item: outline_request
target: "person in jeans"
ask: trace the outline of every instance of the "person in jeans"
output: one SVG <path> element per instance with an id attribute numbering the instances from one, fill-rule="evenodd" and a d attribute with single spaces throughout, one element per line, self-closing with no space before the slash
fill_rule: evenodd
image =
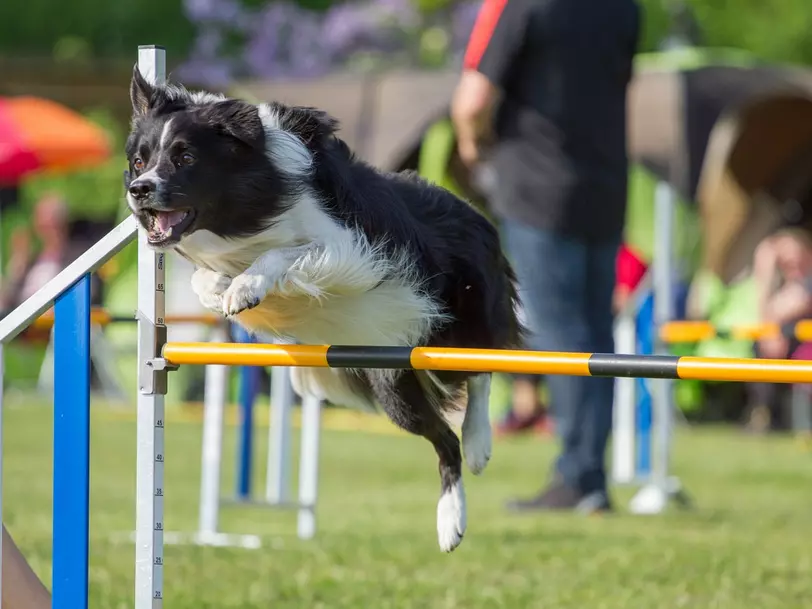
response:
<path id="1" fill-rule="evenodd" d="M 531 333 L 530 348 L 549 351 L 614 352 L 612 297 L 615 286 L 615 263 L 625 223 L 628 173 L 626 100 L 640 28 L 640 8 L 634 0 L 484 0 L 466 49 L 462 74 L 452 101 L 451 113 L 461 158 L 472 167 L 486 161 L 496 178 L 490 202 L 503 232 L 505 246 L 516 270 Z M 606 486 L 605 451 L 612 423 L 613 379 L 551 375 L 547 379 L 556 432 L 563 444 L 552 481 L 537 496 L 509 503 L 514 510 L 583 509 L 591 511 L 611 508 Z"/>

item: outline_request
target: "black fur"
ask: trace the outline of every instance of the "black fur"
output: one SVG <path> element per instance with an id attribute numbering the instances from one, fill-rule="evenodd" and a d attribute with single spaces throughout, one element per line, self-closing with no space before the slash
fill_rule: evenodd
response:
<path id="1" fill-rule="evenodd" d="M 126 148 L 133 177 L 132 157 L 151 148 L 169 116 L 178 121 L 176 126 L 199 155 L 198 172 L 180 181 L 188 198 L 175 204 L 200 206 L 195 228 L 205 228 L 223 237 L 240 237 L 255 231 L 286 210 L 298 188 L 314 189 L 328 214 L 344 226 L 362 231 L 371 243 L 383 243 L 390 252 L 406 250 L 423 280 L 424 288 L 452 319 L 438 328 L 426 339 L 427 346 L 501 349 L 521 347 L 524 332 L 516 316 L 518 298 L 512 268 L 503 254 L 497 230 L 480 212 L 448 191 L 430 184 L 412 172 L 398 174 L 381 172 L 356 158 L 336 133 L 338 121 L 318 109 L 272 104 L 282 129 L 298 136 L 314 157 L 314 167 L 305 184 L 296 184 L 271 164 L 265 152 L 265 136 L 256 106 L 235 100 L 195 103 L 187 92 L 150 87 L 136 72 L 131 92 L 134 107 L 133 130 Z M 357 390 L 376 400 L 391 420 L 406 431 L 427 438 L 438 454 L 442 490 L 447 491 L 461 478 L 460 442 L 443 418 L 443 411 L 457 408 L 469 373 L 439 371 L 436 376 L 449 388 L 445 396 L 420 373 L 407 370 L 395 375 L 374 370 L 347 370 Z"/>

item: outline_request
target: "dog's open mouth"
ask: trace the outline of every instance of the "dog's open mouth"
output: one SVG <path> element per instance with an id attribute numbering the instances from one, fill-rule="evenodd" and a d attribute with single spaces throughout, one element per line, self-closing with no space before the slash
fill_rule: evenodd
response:
<path id="1" fill-rule="evenodd" d="M 184 233 L 190 226 L 194 219 L 194 209 L 181 209 L 164 211 L 160 210 L 149 209 L 145 210 L 148 228 L 148 241 L 154 245 L 165 245 L 171 243 L 177 242 Z"/>

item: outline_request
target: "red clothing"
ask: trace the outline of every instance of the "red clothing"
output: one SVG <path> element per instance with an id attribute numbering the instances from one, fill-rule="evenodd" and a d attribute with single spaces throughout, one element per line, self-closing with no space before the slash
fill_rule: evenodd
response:
<path id="1" fill-rule="evenodd" d="M 630 292 L 634 290 L 643 278 L 647 270 L 648 266 L 637 253 L 626 244 L 622 244 L 617 256 L 616 263 L 616 286 L 621 287 Z"/>

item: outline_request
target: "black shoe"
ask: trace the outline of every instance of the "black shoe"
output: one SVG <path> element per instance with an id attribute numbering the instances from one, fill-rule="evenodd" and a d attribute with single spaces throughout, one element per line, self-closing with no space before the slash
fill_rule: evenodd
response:
<path id="1" fill-rule="evenodd" d="M 606 495 L 598 492 L 584 494 L 578 489 L 559 481 L 555 481 L 538 495 L 532 498 L 523 500 L 514 500 L 508 503 L 507 510 L 514 512 L 559 511 L 577 511 L 589 514 L 599 512 L 611 511 L 611 505 Z"/>

